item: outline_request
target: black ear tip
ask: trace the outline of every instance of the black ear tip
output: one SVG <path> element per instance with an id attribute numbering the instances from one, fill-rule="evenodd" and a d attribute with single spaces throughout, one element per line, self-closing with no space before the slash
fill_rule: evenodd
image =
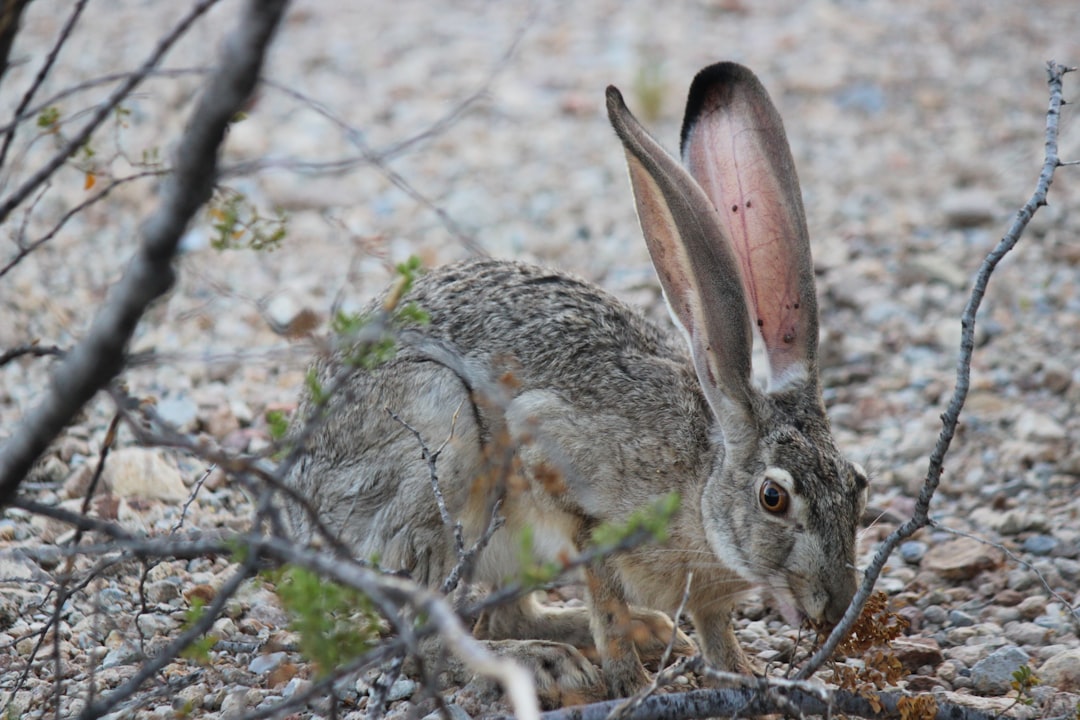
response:
<path id="1" fill-rule="evenodd" d="M 620 120 L 620 116 L 628 112 L 621 92 L 613 85 L 609 85 L 605 93 L 607 110 L 610 121 L 617 132 L 622 124 Z"/>
<path id="2" fill-rule="evenodd" d="M 705 105 L 728 93 L 737 86 L 747 84 L 760 85 L 760 82 L 751 70 L 736 62 L 724 61 L 706 67 L 699 71 L 692 82 L 689 90 L 680 137 L 680 149 L 684 148 L 689 132 L 698 119 Z"/>

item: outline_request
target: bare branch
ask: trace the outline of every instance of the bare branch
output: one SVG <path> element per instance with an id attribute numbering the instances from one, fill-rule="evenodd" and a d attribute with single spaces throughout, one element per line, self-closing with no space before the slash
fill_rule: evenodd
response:
<path id="1" fill-rule="evenodd" d="M 9 214 L 43 183 L 76 152 L 83 147 L 92 134 L 105 120 L 117 105 L 133 91 L 159 62 L 168 50 L 192 25 L 197 19 L 220 0 L 200 0 L 172 31 L 162 39 L 138 72 L 134 73 L 99 106 L 90 119 L 64 146 L 56 155 L 29 178 L 0 205 L 0 222 L 5 221 Z"/>
<path id="2" fill-rule="evenodd" d="M 495 679 L 504 689 L 520 718 L 535 720 L 539 717 L 532 677 L 518 665 L 495 656 L 480 642 L 473 638 L 454 611 L 442 596 L 405 578 L 382 573 L 353 561 L 345 561 L 330 554 L 297 547 L 295 543 L 283 539 L 252 534 L 238 535 L 218 541 L 181 541 L 171 536 L 165 539 L 137 538 L 115 525 L 30 501 L 18 500 L 16 506 L 63 520 L 80 527 L 102 531 L 114 539 L 104 545 L 57 549 L 62 555 L 123 553 L 133 557 L 196 557 L 230 552 L 230 548 L 245 547 L 248 560 L 234 579 L 248 577 L 259 559 L 267 558 L 304 567 L 330 580 L 364 593 L 387 619 L 393 623 L 404 607 L 428 618 L 426 626 L 414 633 L 410 624 L 395 623 L 405 647 L 416 648 L 416 637 L 437 631 L 447 647 L 475 673 Z M 194 633 L 198 626 L 193 626 L 150 662 L 158 670 L 207 629 L 209 625 Z M 212 604 L 208 606 L 204 618 L 215 618 L 220 610 L 216 601 L 227 595 L 224 587 Z M 137 685 L 131 685 L 138 677 L 140 683 L 151 675 L 144 669 L 123 686 L 129 696 Z M 101 709 L 104 701 L 86 711 Z M 110 697 L 120 697 L 120 688 Z M 84 713 L 82 717 L 98 717 Z"/>
<path id="3" fill-rule="evenodd" d="M 622 720 L 690 720 L 709 717 L 751 717 L 771 714 L 797 708 L 807 715 L 819 715 L 827 717 L 839 713 L 867 718 L 894 718 L 900 716 L 898 702 L 906 694 L 897 692 L 883 692 L 876 695 L 881 710 L 875 710 L 867 699 L 847 691 L 837 691 L 827 702 L 816 694 L 797 688 L 787 689 L 772 697 L 757 685 L 771 685 L 773 678 L 761 678 L 754 685 L 720 690 L 698 690 L 685 693 L 664 695 L 648 698 L 626 715 Z M 606 720 L 622 701 L 618 700 L 543 713 L 540 720 Z M 1000 716 L 971 708 L 939 702 L 936 717 L 942 720 L 995 720 Z"/>
<path id="4" fill-rule="evenodd" d="M 147 306 L 171 287 L 175 278 L 171 262 L 181 236 L 194 212 L 209 199 L 216 176 L 218 150 L 229 124 L 249 97 L 257 81 L 265 53 L 287 3 L 283 0 L 260 2 L 250 0 L 235 33 L 227 40 L 216 72 L 210 77 L 179 147 L 174 173 L 166 184 L 159 207 L 143 225 L 140 248 L 93 323 L 89 333 L 54 372 L 44 400 L 27 415 L 0 449 L 0 506 L 8 503 L 34 461 L 84 404 L 122 370 L 126 344 Z M 162 42 L 152 59 L 154 64 L 169 42 Z M 196 7 L 204 10 L 217 0 L 205 0 Z M 132 81 L 121 87 L 126 93 L 136 83 Z M 188 15 L 187 25 L 195 19 L 194 11 Z M 174 40 L 179 28 L 168 36 Z"/>
<path id="5" fill-rule="evenodd" d="M 127 183 L 148 177 L 163 175 L 167 171 L 154 169 L 143 171 L 112 180 L 100 190 L 68 210 L 53 226 L 51 230 L 31 242 L 24 244 L 20 238 L 19 249 L 11 259 L 0 268 L 0 279 L 20 263 L 23 259 L 32 253 L 39 247 L 50 240 L 74 217 L 90 206 L 95 204 L 107 196 L 118 187 Z"/>
<path id="6" fill-rule="evenodd" d="M 22 13 L 31 0 L 3 0 L 0 6 L 0 80 L 2 80 L 9 66 L 10 51 L 19 29 Z"/>
<path id="7" fill-rule="evenodd" d="M 31 102 L 50 72 L 60 51 L 71 35 L 89 0 L 77 0 L 67 20 L 61 29 L 53 46 L 31 84 L 22 97 L 13 115 L 17 117 L 22 114 Z M 4 135 L 3 142 L 0 146 L 0 168 L 3 167 L 17 128 L 17 123 L 13 122 Z"/>
<path id="8" fill-rule="evenodd" d="M 32 344 L 15 347 L 0 353 L 0 367 L 5 365 L 20 357 L 28 356 L 35 357 L 40 357 L 53 356 L 62 357 L 65 355 L 65 351 L 57 346 L 43 346 Z"/>
<path id="9" fill-rule="evenodd" d="M 193 75 L 208 75 L 211 71 L 207 68 L 172 68 L 148 69 L 144 67 L 139 70 L 106 74 L 61 89 L 30 107 L 23 109 L 21 113 L 14 115 L 9 123 L 0 127 L 0 133 L 7 133 L 20 123 L 29 118 L 38 116 L 44 109 L 57 104 L 67 98 L 94 88 L 127 80 L 140 75 L 145 79 L 166 77 L 171 78 Z"/>
<path id="10" fill-rule="evenodd" d="M 960 414 L 966 399 L 970 383 L 976 316 L 991 276 L 1000 260 L 1015 247 L 1036 211 L 1047 203 L 1047 196 L 1055 171 L 1060 165 L 1058 154 L 1058 134 L 1060 110 L 1063 103 L 1062 90 L 1063 75 L 1073 70 L 1050 60 L 1047 67 L 1050 96 L 1046 125 L 1044 161 L 1033 194 L 1018 212 L 1007 232 L 983 261 L 976 275 L 973 287 L 961 317 L 962 332 L 954 392 L 942 418 L 943 426 L 929 460 L 928 470 L 912 516 L 885 539 L 865 572 L 864 579 L 843 617 L 827 639 L 795 676 L 800 679 L 808 678 L 825 663 L 856 622 L 877 580 L 893 550 L 903 541 L 928 524 L 929 505 L 940 483 L 944 461 L 959 422 Z"/>

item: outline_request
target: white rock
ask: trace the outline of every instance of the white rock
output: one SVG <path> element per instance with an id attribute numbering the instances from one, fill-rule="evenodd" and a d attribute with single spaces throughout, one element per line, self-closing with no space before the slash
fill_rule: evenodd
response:
<path id="1" fill-rule="evenodd" d="M 288 655 L 284 652 L 275 652 L 258 656 L 251 661 L 248 666 L 248 671 L 252 673 L 261 675 L 269 672 L 280 666 L 285 660 Z"/>
<path id="2" fill-rule="evenodd" d="M 992 222 L 998 214 L 997 204 L 993 196 L 985 190 L 974 188 L 969 188 L 954 191 L 943 199 L 941 209 L 945 217 L 946 224 L 955 228 L 971 227 L 986 224 Z"/>
<path id="3" fill-rule="evenodd" d="M 1062 691 L 1080 693 L 1080 649 L 1069 649 L 1049 659 L 1039 668 L 1037 673 L 1044 684 L 1054 687 Z"/>
<path id="4" fill-rule="evenodd" d="M 1022 411 L 1015 424 L 1014 429 L 1017 436 L 1024 440 L 1042 442 L 1060 441 L 1066 438 L 1066 430 L 1057 420 L 1046 414 L 1030 409 Z"/>
<path id="5" fill-rule="evenodd" d="M 102 479 L 113 494 L 123 497 L 137 497 L 162 500 L 168 502 L 181 502 L 187 498 L 188 492 L 177 466 L 159 450 L 135 447 L 118 449 L 111 453 L 107 459 Z"/>
<path id="6" fill-rule="evenodd" d="M 157 414 L 164 420 L 183 432 L 188 432 L 194 429 L 198 414 L 198 406 L 192 399 L 186 396 L 174 396 L 160 400 L 156 406 Z"/>

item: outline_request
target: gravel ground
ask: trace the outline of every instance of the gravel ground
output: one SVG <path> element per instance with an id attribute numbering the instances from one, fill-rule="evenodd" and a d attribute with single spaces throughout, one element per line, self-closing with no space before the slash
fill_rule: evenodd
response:
<path id="1" fill-rule="evenodd" d="M 512 3 L 434 0 L 355 3 L 325 0 L 293 7 L 265 73 L 272 78 L 227 141 L 228 186 L 269 217 L 277 207 L 288 213 L 288 238 L 276 251 L 213 250 L 212 218 L 201 216 L 186 238 L 177 287 L 139 326 L 133 350 L 156 352 L 157 360 L 126 373 L 128 388 L 186 431 L 209 434 L 234 451 L 267 447 L 266 410 L 293 406 L 309 350 L 274 331 L 313 314 L 325 319 L 333 302 L 352 308 L 383 286 L 391 264 L 415 253 L 429 266 L 466 256 L 471 249 L 568 268 L 663 316 L 657 288 L 634 215 L 621 153 L 603 114 L 603 87 L 616 83 L 655 135 L 674 148 L 687 84 L 697 69 L 718 59 L 736 59 L 757 71 L 784 115 L 803 187 L 818 273 L 826 399 L 840 445 L 873 472 L 871 504 L 885 513 L 861 538 L 862 560 L 912 507 L 953 381 L 961 309 L 975 270 L 1033 188 L 1043 152 L 1046 59 L 1080 64 L 1080 17 L 1068 2 L 947 1 L 673 2 Z M 1071 611 L 1080 597 L 1080 174 L 1064 167 L 1020 247 L 995 273 L 980 319 L 971 393 L 932 513 L 939 525 L 902 546 L 879 584 L 910 624 L 906 688 L 1026 716 L 1068 714 L 1080 700 L 1080 641 Z M 220 586 L 233 567 L 221 558 L 156 564 L 145 576 L 146 605 L 137 596 L 141 566 L 112 566 L 74 594 L 63 607 L 59 644 L 65 673 L 59 716 L 75 716 L 88 694 L 114 689 L 175 633 L 192 598 Z M 126 184 L 72 221 L 0 280 L 0 350 L 33 341 L 68 346 L 79 338 L 136 243 L 138 223 L 154 205 L 154 180 Z M 118 717 L 225 717 L 272 705 L 302 688 L 311 676 L 272 592 L 252 583 L 213 629 L 221 641 L 208 666 L 175 662 Z M 71 538 L 65 526 L 9 509 L 0 518 L 0 697 L 16 718 L 52 713 L 53 648 L 35 649 L 38 631 L 53 612 L 54 545 Z M 107 469 L 110 492 L 93 511 L 141 532 L 245 527 L 251 503 L 225 476 L 182 454 L 138 448 L 123 430 Z M 15 216 L 0 241 L 0 264 L 13 255 L 16 226 L 39 238 L 86 195 L 87 169 L 99 184 L 135 170 L 141 158 L 168 157 L 200 81 L 198 72 L 150 79 L 93 141 L 94 155 L 60 172 L 29 213 Z M 135 68 L 188 4 L 117 0 L 106 10 L 91 4 L 39 98 L 103 74 Z M 25 486 L 28 497 L 77 509 L 112 413 L 101 398 L 64 433 Z M 66 17 L 69 3 L 39 0 L 31 5 L 0 95 L 6 118 Z M 739 638 L 762 664 L 790 656 L 797 632 L 753 598 L 740 609 Z M 0 437 L 34 404 L 49 362 L 24 360 L 0 367 Z M 202 68 L 237 11 L 228 0 L 211 11 L 165 60 L 168 68 Z M 9 192 L 55 149 L 56 136 L 23 129 L 1 178 Z M 1012 671 L 1026 662 L 1042 679 L 1033 707 L 1016 706 L 1008 694 Z M 56 103 L 64 120 L 76 120 L 107 93 L 108 87 L 87 90 Z M 1080 125 L 1070 107 L 1062 119 L 1061 156 L 1080 159 Z M 338 689 L 358 718 L 367 703 L 368 676 Z M 418 686 L 407 677 L 395 685 L 392 712 L 405 713 Z M 476 716 L 488 710 L 466 689 L 451 695 L 457 709 Z M 364 158 L 373 153 L 410 187 L 409 193 Z M 1079 96 L 1077 76 L 1066 76 L 1066 97 Z"/>

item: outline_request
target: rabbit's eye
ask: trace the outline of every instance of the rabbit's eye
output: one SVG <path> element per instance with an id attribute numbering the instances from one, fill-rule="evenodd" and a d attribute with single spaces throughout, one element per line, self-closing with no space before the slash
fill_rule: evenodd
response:
<path id="1" fill-rule="evenodd" d="M 789 503 L 789 496 L 787 490 L 772 480 L 767 480 L 760 486 L 759 495 L 759 499 L 762 506 L 766 511 L 776 514 L 782 514 L 787 510 Z"/>

